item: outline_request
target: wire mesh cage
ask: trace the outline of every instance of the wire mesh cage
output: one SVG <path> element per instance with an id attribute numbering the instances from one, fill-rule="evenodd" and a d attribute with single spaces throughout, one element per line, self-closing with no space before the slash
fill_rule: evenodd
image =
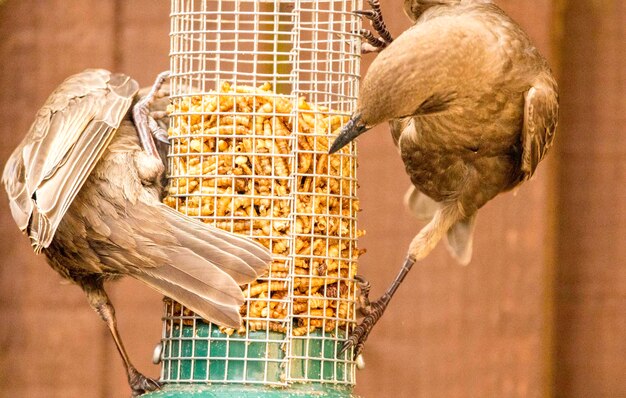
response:
<path id="1" fill-rule="evenodd" d="M 350 386 L 355 383 L 355 367 L 351 351 L 339 356 L 338 350 L 355 323 L 355 283 L 357 248 L 356 148 L 353 143 L 336 155 L 328 155 L 329 144 L 355 108 L 358 88 L 360 59 L 359 19 L 351 12 L 362 5 L 360 0 L 270 1 L 230 0 L 171 0 L 170 64 L 171 80 L 169 179 L 167 204 L 188 215 L 229 231 L 253 237 L 274 254 L 270 272 L 245 288 L 246 303 L 241 310 L 245 325 L 237 331 L 206 323 L 179 304 L 166 300 L 164 322 L 161 380 L 173 383 L 219 382 L 285 386 L 301 382 L 316 382 Z"/>

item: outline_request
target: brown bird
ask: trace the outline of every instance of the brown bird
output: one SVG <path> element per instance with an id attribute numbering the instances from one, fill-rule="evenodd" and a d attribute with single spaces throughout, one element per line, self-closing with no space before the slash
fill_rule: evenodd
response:
<path id="1" fill-rule="evenodd" d="M 104 289 L 103 283 L 128 274 L 185 305 L 207 320 L 230 327 L 239 327 L 241 323 L 239 309 L 244 299 L 240 286 L 264 273 L 271 259 L 269 252 L 254 241 L 210 227 L 161 204 L 163 164 L 151 134 L 156 134 L 163 140 L 163 132 L 150 115 L 153 97 L 166 76 L 161 75 L 147 97 L 137 101 L 138 83 L 129 77 L 102 70 L 87 70 L 68 78 L 53 92 L 39 112 L 27 135 L 8 160 L 2 178 L 9 197 L 12 215 L 20 229 L 29 235 L 35 253 L 43 252 L 52 268 L 84 290 L 90 304 L 107 324 L 125 365 L 133 396 L 159 388 L 159 383 L 139 373 L 129 359 L 117 329 L 113 306 Z"/>
<path id="2" fill-rule="evenodd" d="M 392 134 L 413 185 L 407 196 L 410 208 L 421 217 L 431 220 L 410 243 L 407 259 L 393 284 L 378 301 L 370 305 L 366 296 L 362 299 L 366 316 L 343 348 L 355 345 L 358 354 L 371 329 L 382 314 L 399 285 L 415 262 L 427 256 L 445 235 L 451 254 L 463 265 L 471 260 L 472 238 L 477 211 L 498 194 L 512 189 L 531 177 L 552 144 L 557 123 L 558 105 L 557 85 L 547 63 L 521 28 L 490 0 L 405 0 L 405 12 L 417 23 L 394 40 L 387 32 L 376 0 L 369 0 L 373 10 L 357 12 L 370 19 L 380 38 L 365 34 L 367 49 L 380 52 L 363 79 L 357 109 L 330 149 L 331 154 L 379 123 L 389 122 Z"/>

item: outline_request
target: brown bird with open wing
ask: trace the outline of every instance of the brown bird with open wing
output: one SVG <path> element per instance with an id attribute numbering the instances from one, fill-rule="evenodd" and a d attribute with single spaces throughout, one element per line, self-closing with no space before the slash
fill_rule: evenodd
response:
<path id="1" fill-rule="evenodd" d="M 84 290 L 90 304 L 107 324 L 126 367 L 129 383 L 135 396 L 158 388 L 159 383 L 139 373 L 128 358 L 117 329 L 113 306 L 104 289 L 103 282 L 129 275 L 187 306 L 207 320 L 230 327 L 239 327 L 241 323 L 239 309 L 245 299 L 239 285 L 250 282 L 265 272 L 271 260 L 270 252 L 252 240 L 222 231 L 185 216 L 161 203 L 163 174 L 165 167 L 153 138 L 153 134 L 163 140 L 163 132 L 151 115 L 163 115 L 163 101 L 154 101 L 154 96 L 166 75 L 161 75 L 146 97 L 138 99 L 138 83 L 127 76 L 102 70 L 87 70 L 68 78 L 53 92 L 39 112 L 27 135 L 10 157 L 5 167 L 2 179 L 9 197 L 12 215 L 21 230 L 28 234 L 35 252 L 43 252 L 52 268 Z"/>

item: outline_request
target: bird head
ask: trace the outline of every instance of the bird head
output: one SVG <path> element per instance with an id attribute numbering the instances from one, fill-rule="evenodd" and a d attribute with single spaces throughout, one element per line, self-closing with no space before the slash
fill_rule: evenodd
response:
<path id="1" fill-rule="evenodd" d="M 420 105 L 420 95 L 413 95 L 416 91 L 415 86 L 421 83 L 421 79 L 405 79 L 402 68 L 393 66 L 404 63 L 402 59 L 386 59 L 385 54 L 381 53 L 373 62 L 363 80 L 356 109 L 349 120 L 343 127 L 330 148 L 329 153 L 333 154 L 370 129 L 380 124 L 396 119 L 411 116 Z"/>

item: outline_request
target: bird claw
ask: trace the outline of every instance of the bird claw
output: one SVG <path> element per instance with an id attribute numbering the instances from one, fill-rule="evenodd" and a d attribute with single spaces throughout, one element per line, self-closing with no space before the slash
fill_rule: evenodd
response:
<path id="1" fill-rule="evenodd" d="M 375 19 L 377 14 L 374 11 L 370 10 L 356 10 L 352 12 L 359 16 L 365 17 L 371 21 L 371 20 Z"/>
<path id="2" fill-rule="evenodd" d="M 377 302 L 370 303 L 369 295 L 371 288 L 371 283 L 361 275 L 356 275 L 354 278 L 357 282 L 360 291 L 358 299 L 360 310 L 364 317 L 359 325 L 356 326 L 346 341 L 342 345 L 338 355 L 342 355 L 353 346 L 353 359 L 355 359 L 362 353 L 365 342 L 374 326 L 382 316 L 391 298 L 388 294 L 383 295 Z"/>
<path id="3" fill-rule="evenodd" d="M 372 46 L 371 44 L 367 43 L 363 43 L 361 47 L 361 53 L 364 54 L 374 53 L 378 53 L 383 50 L 381 49 L 383 48 Z"/>
<path id="4" fill-rule="evenodd" d="M 159 141 L 165 144 L 169 145 L 168 135 L 165 129 L 159 125 L 154 116 L 150 113 L 147 120 L 150 131 L 153 137 Z"/>
<path id="5" fill-rule="evenodd" d="M 365 29 L 359 30 L 362 37 L 366 42 L 363 47 L 362 51 L 363 53 L 376 52 L 380 52 L 385 48 L 393 41 L 393 37 L 391 35 L 384 22 L 380 8 L 379 0 L 367 0 L 372 10 L 357 10 L 352 12 L 359 16 L 367 18 L 371 23 L 374 29 L 381 37 L 376 37 L 373 33 Z"/>
<path id="6" fill-rule="evenodd" d="M 138 372 L 134 367 L 129 369 L 128 374 L 128 378 L 129 384 L 132 390 L 132 397 L 136 397 L 148 392 L 154 391 L 159 389 L 163 386 L 159 381 L 149 378 Z"/>
<path id="7" fill-rule="evenodd" d="M 342 345 L 339 352 L 339 355 L 344 355 L 344 353 L 352 347 L 354 347 L 353 355 L 353 359 L 356 359 L 361 353 L 363 349 L 365 340 L 367 336 L 365 336 L 365 339 L 362 339 L 362 333 L 357 334 L 358 327 Z"/>
<path id="8" fill-rule="evenodd" d="M 384 312 L 388 301 L 384 297 L 376 302 L 371 304 L 371 310 L 368 315 L 365 316 L 359 325 L 357 325 L 349 337 L 342 345 L 338 354 L 342 355 L 350 348 L 354 346 L 353 359 L 356 359 L 362 352 L 366 341 L 375 324 L 376 324 Z"/>

